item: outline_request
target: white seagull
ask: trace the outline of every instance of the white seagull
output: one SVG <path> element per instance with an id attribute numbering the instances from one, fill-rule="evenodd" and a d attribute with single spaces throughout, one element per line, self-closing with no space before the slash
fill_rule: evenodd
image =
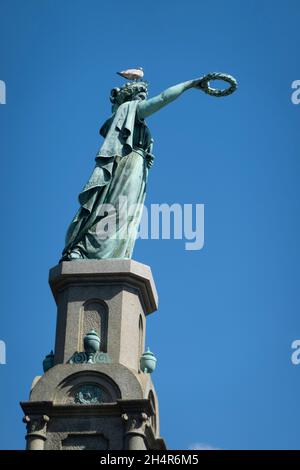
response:
<path id="1" fill-rule="evenodd" d="M 142 67 L 139 67 L 135 69 L 128 69 L 123 71 L 117 72 L 117 74 L 129 80 L 139 80 L 143 78 L 144 74 L 143 69 Z"/>

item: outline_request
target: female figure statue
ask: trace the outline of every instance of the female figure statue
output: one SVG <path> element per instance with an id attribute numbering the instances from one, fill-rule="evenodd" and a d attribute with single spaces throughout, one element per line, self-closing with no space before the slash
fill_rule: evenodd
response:
<path id="1" fill-rule="evenodd" d="M 111 91 L 112 115 L 100 129 L 100 134 L 104 137 L 104 141 L 96 157 L 96 165 L 87 183 L 79 195 L 80 207 L 69 227 L 66 237 L 66 242 L 61 260 L 117 258 L 131 258 L 144 203 L 149 169 L 153 163 L 152 146 L 153 141 L 145 119 L 173 101 L 190 88 L 202 88 L 201 79 L 183 82 L 167 89 L 155 97 L 147 100 L 147 82 L 139 81 L 127 83 L 120 88 L 115 88 Z"/>

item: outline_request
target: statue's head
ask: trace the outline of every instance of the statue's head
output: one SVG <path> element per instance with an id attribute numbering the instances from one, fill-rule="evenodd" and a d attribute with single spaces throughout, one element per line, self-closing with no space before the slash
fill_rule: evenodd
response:
<path id="1" fill-rule="evenodd" d="M 143 100 L 147 98 L 148 88 L 148 83 L 143 81 L 138 82 L 129 82 L 124 85 L 120 88 L 113 88 L 111 91 L 110 100 L 112 104 L 118 106 L 128 101 L 137 100 Z"/>

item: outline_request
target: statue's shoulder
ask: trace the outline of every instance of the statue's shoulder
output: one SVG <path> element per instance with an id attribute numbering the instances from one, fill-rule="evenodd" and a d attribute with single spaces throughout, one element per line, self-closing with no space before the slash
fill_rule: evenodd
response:
<path id="1" fill-rule="evenodd" d="M 110 117 L 105 122 L 100 129 L 99 132 L 105 138 L 107 134 L 113 123 L 115 128 L 121 130 L 125 122 L 129 123 L 134 123 L 137 113 L 137 109 L 138 101 L 129 101 L 121 104 Z"/>

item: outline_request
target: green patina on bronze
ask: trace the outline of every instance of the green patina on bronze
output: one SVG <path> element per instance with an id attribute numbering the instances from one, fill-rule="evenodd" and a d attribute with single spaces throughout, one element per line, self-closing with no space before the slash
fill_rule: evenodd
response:
<path id="1" fill-rule="evenodd" d="M 86 363 L 97 364 L 97 363 L 102 364 L 104 363 L 107 364 L 111 363 L 111 360 L 107 353 L 100 351 L 93 353 L 88 354 L 85 352 L 80 352 L 76 351 L 69 360 L 68 363 L 71 364 L 82 364 Z"/>
<path id="2" fill-rule="evenodd" d="M 149 171 L 153 163 L 154 157 L 152 153 L 153 140 L 145 119 L 172 102 L 188 89 L 195 88 L 214 96 L 225 96 L 235 91 L 237 84 L 234 78 L 225 74 L 213 73 L 199 79 L 187 81 L 171 87 L 151 99 L 147 99 L 148 87 L 147 82 L 130 82 L 119 88 L 114 88 L 111 93 L 110 99 L 112 103 L 112 115 L 100 129 L 100 134 L 104 137 L 104 141 L 96 157 L 96 165 L 87 183 L 79 195 L 80 207 L 69 227 L 67 232 L 65 246 L 61 260 L 119 258 L 131 258 L 145 198 Z M 208 83 L 212 80 L 224 80 L 230 83 L 230 87 L 224 90 L 212 89 Z M 125 206 L 131 210 L 128 216 L 124 218 Z M 106 234 L 105 229 L 108 225 L 114 229 Z M 113 216 L 116 223 L 111 223 Z M 113 207 L 115 213 L 110 212 Z"/>
<path id="3" fill-rule="evenodd" d="M 149 348 L 148 348 L 146 352 L 143 353 L 140 359 L 140 368 L 142 372 L 147 373 L 151 373 L 155 370 L 156 366 L 157 360 L 153 353 L 151 352 Z"/>
<path id="4" fill-rule="evenodd" d="M 95 330 L 91 330 L 85 335 L 83 340 L 84 342 L 84 346 L 85 352 L 80 352 L 76 351 L 68 361 L 71 364 L 78 364 L 89 363 L 93 364 L 100 363 L 110 363 L 111 361 L 107 353 L 100 351 L 100 346 L 101 340 L 99 336 Z"/>
<path id="5" fill-rule="evenodd" d="M 85 405 L 93 405 L 98 404 L 102 402 L 102 390 L 97 386 L 93 384 L 83 384 L 80 388 L 80 389 L 76 391 L 75 396 L 75 403 Z"/>
<path id="6" fill-rule="evenodd" d="M 54 354 L 52 350 L 51 350 L 50 354 L 46 355 L 43 361 L 43 367 L 44 373 L 48 371 L 48 370 L 54 366 Z"/>

